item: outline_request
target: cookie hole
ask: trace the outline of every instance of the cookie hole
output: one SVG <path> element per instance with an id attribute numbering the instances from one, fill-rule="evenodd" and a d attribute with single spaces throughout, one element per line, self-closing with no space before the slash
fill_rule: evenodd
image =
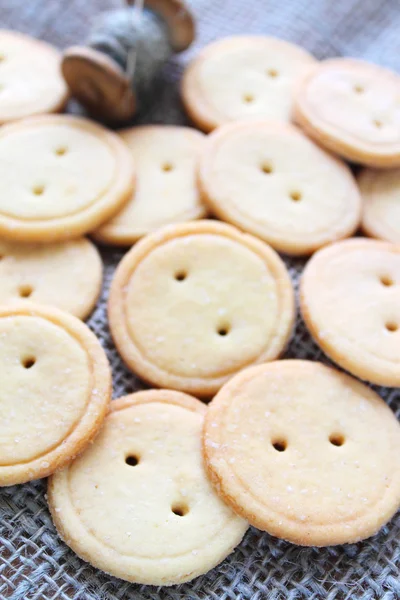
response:
<path id="1" fill-rule="evenodd" d="M 391 321 L 385 324 L 386 330 L 390 332 L 395 332 L 398 330 L 398 326 L 395 322 Z"/>
<path id="2" fill-rule="evenodd" d="M 27 298 L 31 296 L 33 292 L 33 290 L 32 286 L 28 285 L 21 285 L 19 289 L 19 293 L 20 297 L 25 298 Z"/>
<path id="3" fill-rule="evenodd" d="M 289 195 L 292 201 L 297 202 L 301 200 L 302 199 L 302 195 L 301 192 L 297 191 L 291 191 Z"/>
<path id="4" fill-rule="evenodd" d="M 22 362 L 22 366 L 26 369 L 29 369 L 33 367 L 36 362 L 36 360 L 34 357 L 28 356 L 30 357 L 26 357 L 20 362 Z"/>
<path id="5" fill-rule="evenodd" d="M 181 282 L 185 280 L 187 276 L 187 273 L 184 271 L 178 271 L 175 275 L 175 280 Z"/>
<path id="6" fill-rule="evenodd" d="M 273 168 L 271 164 L 267 162 L 264 162 L 260 167 L 261 171 L 265 174 L 270 174 L 273 172 Z"/>
<path id="7" fill-rule="evenodd" d="M 224 325 L 219 326 L 217 330 L 218 335 L 223 337 L 228 335 L 230 330 L 230 329 L 229 325 L 224 324 Z"/>
<path id="8" fill-rule="evenodd" d="M 66 154 L 67 152 L 67 148 L 65 146 L 61 146 L 57 148 L 56 147 L 55 154 L 58 156 L 62 156 Z"/>
<path id="9" fill-rule="evenodd" d="M 44 191 L 45 191 L 45 187 L 42 185 L 37 185 L 32 188 L 32 193 L 37 196 L 39 196 L 43 195 Z"/>
<path id="10" fill-rule="evenodd" d="M 383 126 L 383 122 L 378 119 L 374 119 L 373 121 L 373 125 L 377 128 L 382 128 Z"/>
<path id="11" fill-rule="evenodd" d="M 365 89 L 362 85 L 358 84 L 356 84 L 353 89 L 355 93 L 360 94 L 364 93 Z"/>
<path id="12" fill-rule="evenodd" d="M 345 439 L 343 435 L 341 434 L 335 433 L 330 435 L 329 440 L 332 445 L 339 447 L 343 445 L 345 441 Z"/>
<path id="13" fill-rule="evenodd" d="M 139 463 L 139 456 L 135 455 L 128 455 L 125 459 L 125 463 L 130 466 L 137 466 Z"/>
<path id="14" fill-rule="evenodd" d="M 390 276 L 384 275 L 380 277 L 380 281 L 382 284 L 383 285 L 389 287 L 393 285 L 394 283 L 393 279 Z"/>
<path id="15" fill-rule="evenodd" d="M 189 511 L 189 507 L 186 504 L 180 503 L 176 504 L 171 505 L 171 511 L 176 515 L 180 517 L 182 517 L 186 515 Z"/>
<path id="16" fill-rule="evenodd" d="M 172 163 L 167 162 L 163 164 L 161 168 L 162 168 L 162 171 L 166 172 L 170 172 L 174 169 L 174 165 L 173 167 Z"/>
<path id="17" fill-rule="evenodd" d="M 277 70 L 272 68 L 267 70 L 267 74 L 270 78 L 274 78 L 278 77 L 279 74 Z"/>
<path id="18" fill-rule="evenodd" d="M 248 104 L 254 102 L 254 96 L 251 94 L 245 94 L 243 97 L 243 102 Z"/>
<path id="19" fill-rule="evenodd" d="M 279 452 L 284 452 L 287 448 L 287 441 L 284 439 L 277 439 L 272 442 L 272 445 L 275 450 Z"/>

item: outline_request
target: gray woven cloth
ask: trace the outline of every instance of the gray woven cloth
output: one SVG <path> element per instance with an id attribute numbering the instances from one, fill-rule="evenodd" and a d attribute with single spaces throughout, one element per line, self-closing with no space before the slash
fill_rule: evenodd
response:
<path id="1" fill-rule="evenodd" d="M 129 584 L 103 574 L 82 561 L 59 539 L 50 518 L 45 499 L 45 481 L 0 490 L 0 598 L 16 600 L 176 600 L 180 599 L 203 600 L 347 600 L 400 599 L 400 513 L 376 537 L 359 544 L 321 549 L 301 548 L 276 539 L 251 528 L 236 551 L 216 569 L 188 584 L 162 589 Z M 182 57 L 174 59 L 166 70 L 162 89 L 140 120 L 146 122 L 186 123 L 179 100 L 177 83 L 185 63 L 201 46 L 221 36 L 240 33 L 252 33 L 276 35 L 301 44 L 320 58 L 338 55 L 362 57 L 400 70 L 400 3 L 396 0 L 193 0 L 191 4 L 198 20 L 198 39 L 196 45 Z M 64 47 L 85 40 L 93 15 L 100 11 L 123 5 L 116 0 L 0 0 L 1 26 L 26 32 Z M 141 388 L 140 382 L 124 368 L 111 341 L 106 319 L 105 304 L 109 282 L 122 252 L 103 250 L 106 272 L 104 290 L 99 304 L 88 324 L 102 341 L 113 367 L 115 397 Z M 288 357 L 324 360 L 298 317 L 295 333 L 287 353 Z M 376 388 L 400 417 L 399 391 Z M 304 263 L 287 260 L 295 286 Z M 371 431 L 371 450 L 374 443 Z"/>

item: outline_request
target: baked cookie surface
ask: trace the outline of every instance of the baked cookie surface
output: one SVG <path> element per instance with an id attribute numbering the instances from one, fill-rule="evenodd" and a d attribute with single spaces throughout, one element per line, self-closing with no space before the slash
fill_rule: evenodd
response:
<path id="1" fill-rule="evenodd" d="M 50 479 L 48 492 L 49 504 L 55 524 L 64 541 L 81 557 L 101 569 L 125 580 L 154 585 L 170 585 L 188 581 L 212 568 L 226 557 L 242 539 L 248 525 L 224 504 L 215 493 L 205 474 L 201 450 L 201 432 L 206 408 L 200 401 L 179 392 L 162 390 L 151 390 L 133 394 L 112 402 L 111 411 L 100 434 L 91 447 L 79 458 Z"/>
<path id="2" fill-rule="evenodd" d="M 203 449 L 208 472 L 220 496 L 239 514 L 255 526 L 273 535 L 300 545 L 323 546 L 355 542 L 374 534 L 394 515 L 400 504 L 400 471 L 397 459 L 400 448 L 400 427 L 392 411 L 375 392 L 349 376 L 316 362 L 297 360 L 283 360 L 246 369 L 231 379 L 219 392 L 208 407 L 204 428 Z"/>
<path id="3" fill-rule="evenodd" d="M 0 237 L 20 242 L 49 242 L 75 238 L 94 229 L 117 212 L 128 199 L 132 191 L 134 183 L 134 167 L 127 147 L 116 134 L 89 120 L 68 115 L 42 115 L 4 126 L 0 131 Z"/>
<path id="4" fill-rule="evenodd" d="M 102 281 L 102 262 L 96 247 L 85 238 L 78 239 L 56 244 L 19 244 L 0 240 L 0 305 L 8 304 L 12 302 L 24 300 L 37 303 L 51 305 L 68 312 L 81 319 L 85 319 L 92 311 L 100 293 Z"/>
<path id="5" fill-rule="evenodd" d="M 315 254 L 305 267 L 300 288 L 300 305 L 303 318 L 312 336 L 326 354 L 343 368 L 364 380 L 391 387 L 400 386 L 400 247 L 385 242 L 360 238 L 339 242 L 321 250 Z"/>
<path id="6" fill-rule="evenodd" d="M 378 168 L 387 168 L 400 166 L 400 77 L 392 71 L 365 61 L 346 58 L 337 58 L 323 61 L 310 70 L 298 84 L 294 98 L 294 119 L 308 134 L 323 146 L 337 153 L 348 160 Z"/>
<path id="7" fill-rule="evenodd" d="M 68 99 L 68 89 L 60 71 L 61 58 L 60 54 L 56 48 L 42 41 L 14 31 L 0 30 L 0 120 L 1 124 L 38 114 L 58 112 L 62 110 Z"/>
<path id="8" fill-rule="evenodd" d="M 400 169 L 386 170 L 364 169 L 358 177 L 358 181 L 363 201 L 362 228 L 367 235 L 395 243 L 400 243 Z"/>
<path id="9" fill-rule="evenodd" d="M 251 118 L 262 118 L 283 121 L 291 121 L 294 82 L 316 61 L 309 53 L 299 46 L 277 38 L 262 36 L 233 36 L 215 42 L 203 49 L 187 67 L 182 80 L 182 96 L 186 111 L 197 126 L 207 132 L 227 122 Z"/>
<path id="10" fill-rule="evenodd" d="M 105 417 L 111 397 L 111 374 L 107 358 L 98 340 L 88 327 L 72 315 L 51 307 L 31 304 L 0 308 L 0 408 L 2 417 L 0 421 L 0 486 L 12 485 L 47 476 L 63 466 L 81 452 L 98 431 Z"/>
<path id="11" fill-rule="evenodd" d="M 361 216 L 361 200 L 359 191 L 353 176 L 347 165 L 326 152 L 309 139 L 298 129 L 288 124 L 271 123 L 265 120 L 224 125 L 208 137 L 200 163 L 200 182 L 204 200 L 217 216 L 262 239 L 279 251 L 295 255 L 309 254 L 324 245 L 352 234 L 358 226 Z"/>
<path id="12" fill-rule="evenodd" d="M 151 125 L 130 128 L 119 132 L 122 138 L 129 148 L 136 168 L 136 186 L 131 199 L 117 215 L 95 232 L 95 238 L 105 243 L 121 245 L 131 245 L 145 235 L 163 226 L 173 223 L 197 219 L 205 216 L 206 209 L 201 200 L 197 180 L 197 164 L 205 139 L 204 135 L 197 131 L 188 127 L 182 127 L 162 125 Z"/>
<path id="13" fill-rule="evenodd" d="M 178 389 L 202 396 L 212 395 L 229 377 L 248 364 L 272 360 L 283 351 L 291 333 L 294 319 L 293 289 L 285 266 L 277 254 L 266 244 L 227 225 L 213 221 L 198 221 L 190 223 L 166 227 L 142 240 L 127 253 L 118 266 L 111 285 L 108 309 L 111 332 L 118 350 L 127 365 L 142 378 L 156 386 Z"/>

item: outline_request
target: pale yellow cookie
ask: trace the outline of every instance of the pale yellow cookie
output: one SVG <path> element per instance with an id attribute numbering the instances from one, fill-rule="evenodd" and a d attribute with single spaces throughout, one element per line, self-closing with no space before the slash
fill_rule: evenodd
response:
<path id="1" fill-rule="evenodd" d="M 383 171 L 368 169 L 364 169 L 359 176 L 358 181 L 363 201 L 362 228 L 367 235 L 396 243 L 400 243 L 400 170 L 387 170 Z"/>
<path id="2" fill-rule="evenodd" d="M 47 476 L 70 461 L 81 452 L 98 431 L 107 412 L 111 394 L 111 373 L 106 355 L 95 335 L 78 319 L 67 313 L 52 307 L 30 303 L 0 308 L 0 475 L 0 486 L 12 485 Z"/>
<path id="3" fill-rule="evenodd" d="M 58 112 L 62 110 L 68 99 L 68 90 L 61 73 L 61 56 L 57 49 L 49 44 L 14 31 L 0 30 L 0 124 L 38 114 Z"/>
<path id="4" fill-rule="evenodd" d="M 255 238 L 241 233 L 233 227 L 212 221 L 200 221 L 166 227 L 142 240 L 126 254 L 117 268 L 111 287 L 109 301 L 109 322 L 114 341 L 125 363 L 141 377 L 154 385 L 187 391 L 199 396 L 209 396 L 215 393 L 224 382 L 240 369 L 250 364 L 272 360 L 283 351 L 291 334 L 294 318 L 293 290 L 285 265 L 272 249 Z"/>
<path id="5" fill-rule="evenodd" d="M 248 525 L 218 498 L 205 474 L 201 450 L 201 432 L 206 408 L 198 400 L 176 391 L 150 390 L 124 397 L 112 403 L 111 411 L 99 436 L 88 450 L 68 467 L 51 478 L 48 490 L 49 505 L 55 525 L 64 541 L 81 557 L 95 566 L 113 575 L 132 582 L 154 585 L 171 585 L 188 581 L 206 572 L 222 561 L 242 539 Z"/>
<path id="6" fill-rule="evenodd" d="M 246 369 L 230 380 L 220 391 L 209 406 L 205 422 L 203 446 L 208 472 L 220 496 L 240 515 L 247 519 L 251 524 L 276 536 L 300 545 L 321 546 L 356 542 L 375 534 L 395 513 L 400 505 L 400 471 L 398 459 L 400 448 L 400 427 L 392 411 L 375 392 L 351 377 L 321 364 L 299 360 L 284 360 Z"/>
<path id="7" fill-rule="evenodd" d="M 236 36 L 218 40 L 204 48 L 189 65 L 184 74 L 182 84 L 182 98 L 187 112 L 197 126 L 207 132 L 227 122 L 251 118 L 263 118 L 281 121 L 291 121 L 294 84 L 297 78 L 305 73 L 316 61 L 308 52 L 299 46 L 277 38 L 262 36 Z"/>
<path id="8" fill-rule="evenodd" d="M 295 94 L 294 111 L 294 120 L 317 142 L 348 160 L 378 168 L 384 168 L 400 166 L 400 77 L 395 73 L 382 67 L 364 61 L 346 58 L 336 58 L 321 62 L 308 72 L 299 83 Z"/>
<path id="9" fill-rule="evenodd" d="M 93 310 L 101 290 L 102 280 L 102 262 L 96 247 L 88 240 L 84 238 L 73 240 L 56 244 L 18 244 L 0 240 L 0 305 L 5 305 L 17 301 L 25 300 L 37 303 L 51 305 L 71 313 L 81 319 L 85 319 Z"/>
<path id="10" fill-rule="evenodd" d="M 121 212 L 95 232 L 94 238 L 105 243 L 123 245 L 132 245 L 140 238 L 164 225 L 201 218 L 207 213 L 201 200 L 197 182 L 197 163 L 204 144 L 204 135 L 192 128 L 164 125 L 152 125 L 129 128 L 119 133 L 130 149 L 136 169 L 137 180 L 133 195 Z"/>
<path id="11" fill-rule="evenodd" d="M 273 246 L 276 250 L 295 255 L 309 254 L 328 243 L 351 235 L 358 226 L 361 215 L 361 201 L 359 191 L 349 168 L 342 162 L 329 154 L 303 135 L 301 131 L 288 124 L 281 124 L 264 121 L 227 124 L 209 136 L 200 161 L 200 180 L 204 200 L 217 216 L 259 237 Z"/>
<path id="12" fill-rule="evenodd" d="M 96 228 L 116 213 L 130 197 L 134 183 L 133 162 L 128 149 L 124 143 L 116 134 L 89 120 L 67 115 L 60 116 L 46 115 L 7 125 L 0 129 L 0 237 L 21 242 L 49 242 L 75 238 Z"/>
<path id="13" fill-rule="evenodd" d="M 335 244 L 319 251 L 307 264 L 301 281 L 300 302 L 303 318 L 312 336 L 326 354 L 339 365 L 362 379 L 385 386 L 400 386 L 400 246 L 380 241 L 363 239 L 352 239 Z"/>

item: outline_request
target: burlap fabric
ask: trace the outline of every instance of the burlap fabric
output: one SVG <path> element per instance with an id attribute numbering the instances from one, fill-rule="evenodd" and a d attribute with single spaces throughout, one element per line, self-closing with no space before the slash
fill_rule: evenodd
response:
<path id="1" fill-rule="evenodd" d="M 162 589 L 132 585 L 103 574 L 83 562 L 59 540 L 52 524 L 45 500 L 46 485 L 43 480 L 29 484 L 2 489 L 0 493 L 0 598 L 16 600 L 160 600 L 263 600 L 349 600 L 395 600 L 400 598 L 400 514 L 374 538 L 359 544 L 322 549 L 301 548 L 278 540 L 251 528 L 233 555 L 216 569 L 186 585 Z M 240 33 L 272 34 L 300 43 L 320 58 L 338 55 L 349 55 L 366 58 L 400 70 L 400 3 L 395 0 L 229 0 L 193 0 L 191 4 L 198 19 L 198 37 L 196 45 L 185 55 L 174 60 L 166 70 L 162 90 L 140 120 L 146 122 L 185 123 L 176 86 L 184 64 L 199 47 L 221 36 Z M 102 10 L 121 6 L 123 0 L 0 0 L 1 26 L 26 32 L 64 47 L 84 40 L 88 31 L 92 15 Z M 123 254 L 119 251 L 103 251 L 106 273 L 104 288 L 100 303 L 89 321 L 89 325 L 102 341 L 113 367 L 115 397 L 140 388 L 140 382 L 123 367 L 110 338 L 105 309 L 108 288 L 115 266 Z M 319 360 L 323 358 L 299 319 L 286 356 Z M 400 416 L 400 407 L 398 390 L 381 389 L 377 390 Z M 301 261 L 287 260 L 296 287 L 303 265 Z M 374 447 L 374 432 L 371 430 L 371 453 Z"/>

